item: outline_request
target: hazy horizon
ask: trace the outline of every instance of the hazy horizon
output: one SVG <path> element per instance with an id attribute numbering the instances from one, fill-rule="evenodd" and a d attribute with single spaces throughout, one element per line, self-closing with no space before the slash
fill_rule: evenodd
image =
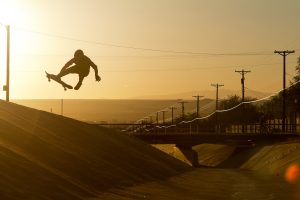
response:
<path id="1" fill-rule="evenodd" d="M 190 90 L 192 91 L 187 91 L 180 93 L 173 93 L 163 94 L 165 93 L 157 94 L 149 94 L 141 96 L 135 96 L 124 98 L 65 98 L 63 99 L 77 100 L 129 100 L 171 100 L 184 99 L 191 100 L 195 99 L 192 95 L 202 94 L 206 94 L 202 99 L 210 99 L 215 100 L 215 91 L 209 90 L 198 91 L 194 91 Z M 219 93 L 219 98 L 223 98 L 223 99 L 233 95 L 241 96 L 241 91 L 236 90 L 222 89 Z M 250 90 L 250 95 L 247 91 L 245 94 L 246 97 L 258 98 L 257 99 L 265 97 L 270 95 L 271 93 L 256 91 Z M 15 98 L 10 100 L 46 100 L 50 99 L 58 100 L 56 99 L 61 99 L 63 98 Z M 209 94 L 208 96 L 207 94 L 208 92 Z M 189 94 L 188 96 L 186 95 Z"/>
<path id="2" fill-rule="evenodd" d="M 132 123 L 151 115 L 153 116 L 153 121 L 155 121 L 156 113 L 162 110 L 169 110 L 166 114 L 166 119 L 171 118 L 170 106 L 179 107 L 174 112 L 175 117 L 181 116 L 181 111 L 180 106 L 177 102 L 177 100 L 163 100 L 121 99 L 63 99 L 63 113 L 61 113 L 61 99 L 13 99 L 11 102 L 44 111 L 66 116 L 82 121 L 91 122 L 107 122 L 116 123 L 121 122 Z M 204 99 L 199 102 L 203 108 L 201 112 L 206 114 L 211 112 L 215 108 L 213 100 L 208 99 Z M 191 113 L 196 111 L 196 100 L 190 100 L 186 105 L 186 114 Z M 159 121 L 163 117 L 159 114 Z"/>

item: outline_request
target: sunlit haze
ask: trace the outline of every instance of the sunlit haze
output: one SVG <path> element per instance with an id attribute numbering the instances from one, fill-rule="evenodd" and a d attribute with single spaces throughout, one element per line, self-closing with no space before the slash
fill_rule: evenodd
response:
<path id="1" fill-rule="evenodd" d="M 6 77 L 6 30 L 4 25 L 11 25 L 11 98 L 23 99 L 48 98 L 96 99 L 101 98 L 132 98 L 141 96 L 169 94 L 192 91 L 214 90 L 210 83 L 221 83 L 225 85 L 224 89 L 240 90 L 240 75 L 233 71 L 243 69 L 252 70 L 246 77 L 246 88 L 264 92 L 273 92 L 282 89 L 282 56 L 274 54 L 274 50 L 295 50 L 296 52 L 287 57 L 287 84 L 295 74 L 296 59 L 300 54 L 300 29 L 299 25 L 300 13 L 300 1 L 296 0 L 283 1 L 277 0 L 253 0 L 249 1 L 233 0 L 228 1 L 206 0 L 142 0 L 85 0 L 54 0 L 50 1 L 42 0 L 0 0 L 0 69 L 0 86 L 5 85 Z M 71 59 L 76 49 L 82 49 L 89 58 L 97 65 L 102 79 L 99 83 L 95 81 L 94 72 L 91 68 L 90 74 L 84 81 L 79 91 L 72 90 L 64 91 L 59 84 L 49 83 L 45 76 L 45 70 L 51 73 L 58 73 L 65 63 Z M 79 78 L 75 75 L 70 75 L 63 79 L 74 86 Z M 2 91 L 0 97 L 5 99 L 5 92 Z"/>

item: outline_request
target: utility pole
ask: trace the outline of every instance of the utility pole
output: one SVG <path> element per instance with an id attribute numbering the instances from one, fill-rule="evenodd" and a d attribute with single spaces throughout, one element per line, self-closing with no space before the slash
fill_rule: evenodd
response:
<path id="1" fill-rule="evenodd" d="M 276 53 L 282 56 L 283 56 L 283 93 L 282 114 L 282 132 L 285 132 L 286 114 L 286 56 L 292 53 L 296 53 L 295 52 L 294 50 L 290 51 L 290 50 L 279 51 L 275 50 L 274 53 Z"/>
<path id="2" fill-rule="evenodd" d="M 142 120 L 142 124 L 147 124 L 148 122 L 147 118 L 148 120 L 148 117 L 144 117 Z"/>
<path id="3" fill-rule="evenodd" d="M 177 102 L 181 104 L 182 108 L 182 120 L 184 120 L 185 116 L 184 118 L 185 114 L 185 106 L 184 108 L 185 103 L 189 103 L 185 101 L 180 100 L 182 101 Z"/>
<path id="4" fill-rule="evenodd" d="M 6 102 L 9 102 L 9 98 L 10 86 L 10 80 L 9 82 L 10 76 L 10 26 L 8 25 L 6 26 L 7 36 L 7 62 L 6 79 L 6 84 L 7 85 L 3 86 L 3 90 L 6 91 Z"/>
<path id="5" fill-rule="evenodd" d="M 218 117 L 218 111 L 217 113 L 218 109 L 218 99 L 219 87 L 225 86 L 222 84 L 217 84 L 219 83 L 215 84 L 212 84 L 210 85 L 216 88 L 216 132 L 219 132 Z"/>
<path id="6" fill-rule="evenodd" d="M 168 109 L 171 109 L 172 117 L 172 124 L 174 124 L 174 109 L 175 109 L 177 108 L 173 106 Z"/>
<path id="7" fill-rule="evenodd" d="M 163 124 L 165 124 L 165 113 L 169 111 L 166 110 L 162 110 L 161 112 L 163 113 Z"/>
<path id="8" fill-rule="evenodd" d="M 151 115 L 149 116 L 150 122 L 151 125 L 153 122 L 153 116 Z"/>
<path id="9" fill-rule="evenodd" d="M 219 83 L 215 84 L 212 84 L 210 85 L 216 88 L 216 112 L 218 109 L 218 97 L 219 87 L 225 86 L 222 84 L 217 84 Z"/>
<path id="10" fill-rule="evenodd" d="M 200 111 L 199 107 L 200 101 L 198 100 L 202 97 L 203 97 L 205 96 L 201 96 L 197 95 L 198 96 L 192 96 L 196 98 L 197 98 L 197 118 L 199 118 L 199 111 Z"/>
<path id="11" fill-rule="evenodd" d="M 242 114 L 246 113 L 245 112 L 244 97 L 245 99 L 245 75 L 246 73 L 250 73 L 251 72 L 250 70 L 246 70 L 242 69 L 243 70 L 235 70 L 235 72 L 240 73 L 242 76 L 241 80 L 242 88 Z M 242 124 L 242 133 L 246 132 L 245 131 L 244 121 Z"/>
<path id="12" fill-rule="evenodd" d="M 63 99 L 61 99 L 61 114 L 63 117 Z"/>
<path id="13" fill-rule="evenodd" d="M 235 70 L 235 72 L 240 73 L 242 76 L 241 80 L 242 88 L 242 102 L 244 102 L 245 92 L 245 82 L 244 84 L 245 80 L 245 75 L 246 73 L 250 73 L 252 71 L 248 70 L 243 70 L 245 69 L 241 70 Z"/>

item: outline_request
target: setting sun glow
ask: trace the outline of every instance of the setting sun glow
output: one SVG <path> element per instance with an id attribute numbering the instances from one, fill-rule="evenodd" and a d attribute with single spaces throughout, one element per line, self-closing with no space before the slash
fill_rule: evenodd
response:
<path id="1" fill-rule="evenodd" d="M 0 0 L 0 13 L 1 23 L 3 23 L 6 25 L 18 26 L 22 25 L 22 23 L 26 21 L 27 15 L 28 14 L 24 12 L 22 3 L 21 2 L 23 1 L 11 0 Z"/>

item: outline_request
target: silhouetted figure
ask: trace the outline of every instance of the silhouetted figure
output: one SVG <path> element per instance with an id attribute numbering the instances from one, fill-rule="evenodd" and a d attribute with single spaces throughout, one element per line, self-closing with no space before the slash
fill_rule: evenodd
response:
<path id="1" fill-rule="evenodd" d="M 67 62 L 61 70 L 59 74 L 57 74 L 57 76 L 60 80 L 60 78 L 71 73 L 74 73 L 79 75 L 79 80 L 77 84 L 74 88 L 76 90 L 78 90 L 81 86 L 84 78 L 88 75 L 90 71 L 90 67 L 92 67 L 94 69 L 95 73 L 95 77 L 96 81 L 100 81 L 101 79 L 99 75 L 98 74 L 98 69 L 96 65 L 91 61 L 91 59 L 84 55 L 83 51 L 79 49 L 80 50 L 76 50 L 74 54 L 74 58 Z"/>
<path id="2" fill-rule="evenodd" d="M 259 121 L 260 125 L 260 133 L 268 133 L 267 119 L 266 118 L 265 114 L 262 114 L 260 117 Z"/>

